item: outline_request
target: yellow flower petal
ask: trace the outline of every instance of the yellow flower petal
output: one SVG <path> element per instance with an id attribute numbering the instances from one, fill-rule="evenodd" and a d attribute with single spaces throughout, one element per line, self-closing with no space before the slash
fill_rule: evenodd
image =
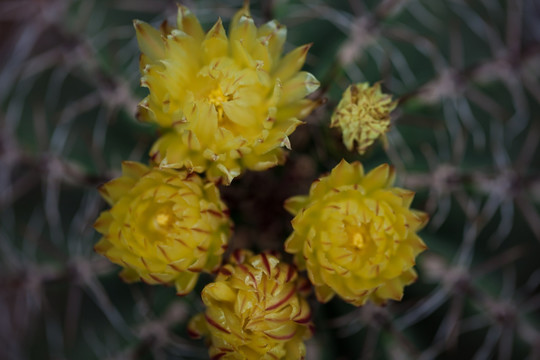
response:
<path id="1" fill-rule="evenodd" d="M 204 32 L 198 20 L 194 14 L 186 7 L 178 4 L 177 21 L 177 28 L 183 31 L 187 34 L 200 41 L 204 36 Z"/>
<path id="2" fill-rule="evenodd" d="M 284 206 L 287 211 L 293 215 L 295 215 L 306 205 L 308 201 L 308 197 L 306 196 L 295 196 L 286 200 Z"/>
<path id="3" fill-rule="evenodd" d="M 214 59 L 227 56 L 229 44 L 225 30 L 222 24 L 222 22 L 220 18 L 214 26 L 210 29 L 206 35 L 205 39 L 201 45 L 201 49 L 205 65 L 208 64 Z"/>
<path id="4" fill-rule="evenodd" d="M 260 41 L 261 39 L 262 44 L 268 47 L 268 51 L 272 61 L 271 68 L 273 68 L 279 59 L 281 55 L 286 38 L 287 31 L 285 26 L 283 26 L 276 21 L 273 20 L 261 26 L 258 30 L 258 36 Z"/>
<path id="5" fill-rule="evenodd" d="M 163 58 L 165 54 L 165 48 L 163 43 L 161 39 L 161 35 L 159 31 L 155 29 L 148 24 L 144 22 L 138 20 L 134 20 L 134 26 L 136 31 L 136 35 L 139 46 L 142 52 L 147 56 L 150 61 L 156 61 L 161 58 Z"/>
<path id="6" fill-rule="evenodd" d="M 273 74 L 277 78 L 284 82 L 291 78 L 295 74 L 301 69 L 304 64 L 307 54 L 312 44 L 306 44 L 295 49 L 286 55 L 280 62 Z"/>
<path id="7" fill-rule="evenodd" d="M 295 103 L 317 90 L 320 85 L 319 81 L 311 74 L 307 72 L 299 72 L 294 76 L 283 84 L 282 95 L 280 101 L 277 105 L 283 105 L 293 103 Z"/>

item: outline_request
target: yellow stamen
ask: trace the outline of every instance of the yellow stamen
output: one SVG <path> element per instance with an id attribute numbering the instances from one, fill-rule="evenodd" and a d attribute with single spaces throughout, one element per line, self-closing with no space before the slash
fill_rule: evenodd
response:
<path id="1" fill-rule="evenodd" d="M 230 98 L 224 94 L 220 86 L 217 87 L 217 88 L 211 91 L 208 95 L 209 102 L 214 106 L 218 114 L 218 120 L 224 119 L 223 118 L 223 114 L 224 112 L 222 104 L 225 102 L 230 100 Z"/>
<path id="2" fill-rule="evenodd" d="M 169 215 L 164 213 L 161 213 L 156 216 L 156 221 L 159 226 L 167 226 L 170 220 L 170 216 Z"/>
<path id="3" fill-rule="evenodd" d="M 357 232 L 353 235 L 353 244 L 356 248 L 361 249 L 364 247 L 365 242 L 364 238 L 361 233 Z"/>

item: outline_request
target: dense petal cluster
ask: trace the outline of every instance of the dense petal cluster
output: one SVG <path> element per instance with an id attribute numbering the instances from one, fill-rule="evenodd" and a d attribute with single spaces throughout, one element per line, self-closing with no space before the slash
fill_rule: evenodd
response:
<path id="1" fill-rule="evenodd" d="M 106 256 L 111 261 L 124 267 L 120 277 L 129 282 L 141 280 L 151 284 L 175 284 L 178 294 L 185 295 L 193 289 L 201 271 L 211 272 L 217 269 L 221 263 L 221 258 L 230 237 L 231 222 L 227 214 L 227 208 L 221 200 L 216 186 L 210 182 L 204 182 L 197 174 L 188 174 L 183 171 L 153 169 L 136 162 L 124 162 L 122 168 L 123 175 L 103 185 L 100 189 L 102 195 L 112 208 L 101 213 L 94 226 L 104 237 L 94 246 L 97 252 Z"/>
<path id="2" fill-rule="evenodd" d="M 314 285 L 318 299 L 322 302 L 328 302 L 336 293 L 346 301 L 358 306 L 370 299 L 376 303 L 383 303 L 388 299 L 401 300 L 404 287 L 416 280 L 416 274 L 413 268 L 416 256 L 427 247 L 416 233 L 427 223 L 427 214 L 409 208 L 414 196 L 413 192 L 392 186 L 394 179 L 394 170 L 385 163 L 364 175 L 363 166 L 357 162 L 350 164 L 343 160 L 329 175 L 319 178 L 311 187 L 309 196 L 298 196 L 288 199 L 285 208 L 295 216 L 292 222 L 294 230 L 286 242 L 285 250 L 295 255 L 295 261 L 301 270 L 306 268 L 310 279 Z"/>
<path id="3" fill-rule="evenodd" d="M 144 121 L 156 123 L 165 129 L 163 136 L 157 140 L 151 150 L 152 159 L 163 168 L 182 168 L 197 172 L 206 172 L 209 178 L 229 183 L 245 169 L 263 170 L 281 163 L 284 158 L 283 146 L 289 147 L 288 137 L 317 103 L 304 98 L 317 89 L 320 84 L 312 74 L 300 70 L 303 65 L 310 45 L 301 46 L 282 57 L 282 51 L 286 36 L 286 29 L 274 20 L 257 28 L 250 14 L 247 3 L 233 18 L 227 35 L 220 19 L 205 35 L 195 16 L 185 7 L 179 6 L 176 29 L 166 24 L 158 30 L 143 22 L 135 21 L 138 42 L 142 53 L 140 62 L 141 84 L 151 92 L 139 105 L 139 118 Z"/>
<path id="4" fill-rule="evenodd" d="M 202 292 L 202 299 L 207 308 L 205 312 L 194 317 L 189 324 L 190 334 L 195 337 L 206 336 L 210 346 L 210 355 L 212 359 L 302 359 L 305 355 L 305 346 L 302 339 L 310 337 L 312 333 L 310 317 L 311 313 L 310 308 L 303 295 L 309 284 L 306 279 L 299 279 L 295 268 L 272 255 L 266 254 L 254 255 L 248 251 L 237 251 L 231 258 L 231 262 L 221 269 L 215 281 L 206 286 Z"/>
<path id="5" fill-rule="evenodd" d="M 344 93 L 331 119 L 331 127 L 339 127 L 343 135 L 343 141 L 348 150 L 352 151 L 356 141 L 357 151 L 362 154 L 382 135 L 385 140 L 385 134 L 388 130 L 390 125 L 390 113 L 397 107 L 397 102 L 392 100 L 390 95 L 384 94 L 381 91 L 380 82 L 370 88 L 369 83 L 359 83 L 348 87 Z"/>

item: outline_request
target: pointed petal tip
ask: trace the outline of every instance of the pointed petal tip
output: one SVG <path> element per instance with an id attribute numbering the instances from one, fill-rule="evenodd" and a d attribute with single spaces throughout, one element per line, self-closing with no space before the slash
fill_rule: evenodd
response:
<path id="1" fill-rule="evenodd" d="M 98 186 L 97 189 L 103 199 L 104 198 L 107 202 L 107 200 L 110 196 L 109 192 L 107 189 L 107 184 L 109 183 L 105 183 Z"/>
<path id="2" fill-rule="evenodd" d="M 343 157 L 338 164 L 337 166 L 345 166 L 350 165 Z"/>
<path id="3" fill-rule="evenodd" d="M 190 12 L 189 8 L 184 5 L 180 4 L 181 3 L 176 3 L 177 9 L 183 13 Z"/>
<path id="4" fill-rule="evenodd" d="M 107 244 L 107 240 L 103 237 L 93 246 L 93 250 L 97 253 L 101 255 L 106 255 L 106 252 L 109 247 Z"/>
<path id="5" fill-rule="evenodd" d="M 313 42 L 309 43 L 308 43 L 304 45 L 303 46 L 304 53 L 305 52 L 307 53 L 309 50 L 314 44 Z"/>

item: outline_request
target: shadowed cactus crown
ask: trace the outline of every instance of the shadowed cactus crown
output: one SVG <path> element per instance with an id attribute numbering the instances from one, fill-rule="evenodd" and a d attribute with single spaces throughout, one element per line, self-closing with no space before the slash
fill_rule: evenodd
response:
<path id="1" fill-rule="evenodd" d="M 135 21 L 137 37 L 142 53 L 140 61 L 141 84 L 151 92 L 139 105 L 139 117 L 144 121 L 153 122 L 166 129 L 151 149 L 152 159 L 163 168 L 185 168 L 190 171 L 205 172 L 210 179 L 229 183 L 245 169 L 264 170 L 283 162 L 284 154 L 282 147 L 290 147 L 288 137 L 317 103 L 304 98 L 317 89 L 320 84 L 312 74 L 300 70 L 303 65 L 310 45 L 303 45 L 282 57 L 282 51 L 287 29 L 275 21 L 271 21 L 257 28 L 250 14 L 247 3 L 233 18 L 227 35 L 220 19 L 205 35 L 195 16 L 185 7 L 179 5 L 177 27 L 163 26 L 159 31 L 140 21 Z"/>

